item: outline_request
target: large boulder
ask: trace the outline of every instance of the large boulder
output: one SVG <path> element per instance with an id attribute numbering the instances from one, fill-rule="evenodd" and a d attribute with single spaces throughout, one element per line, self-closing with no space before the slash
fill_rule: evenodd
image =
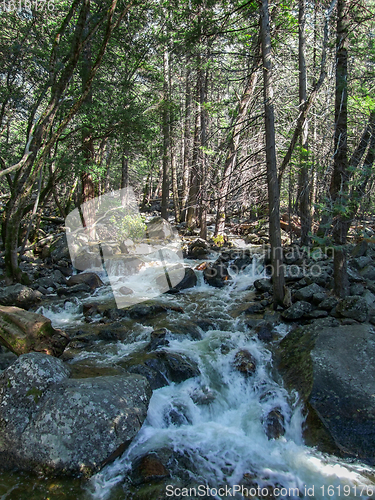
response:
<path id="1" fill-rule="evenodd" d="M 185 268 L 184 272 L 184 276 L 182 280 L 173 288 L 178 291 L 185 289 L 193 288 L 197 283 L 197 277 L 193 269 L 189 268 Z"/>
<path id="2" fill-rule="evenodd" d="M 21 355 L 32 351 L 43 352 L 50 355 L 57 356 L 61 355 L 69 341 L 69 339 L 63 331 L 54 329 L 51 324 L 52 321 L 42 315 L 15 307 L 0 306 L 0 343 L 16 354 Z"/>
<path id="3" fill-rule="evenodd" d="M 168 272 L 170 283 L 173 287 L 166 290 L 166 293 L 177 293 L 182 290 L 191 288 L 197 285 L 197 277 L 193 269 L 189 268 L 182 268 L 181 266 L 177 266 L 176 269 L 172 269 Z M 162 289 L 165 288 L 166 279 L 165 272 L 156 278 L 156 285 Z M 174 282 L 176 284 L 173 286 Z"/>
<path id="4" fill-rule="evenodd" d="M 152 389 L 154 390 L 164 386 L 168 385 L 172 382 L 179 383 L 189 378 L 201 375 L 200 371 L 196 362 L 184 355 L 165 350 L 159 350 L 148 353 L 140 353 L 131 357 L 123 365 L 129 372 L 139 374 L 145 376 L 149 382 Z"/>
<path id="5" fill-rule="evenodd" d="M 69 371 L 61 360 L 39 353 L 31 353 L 22 356 L 0 375 L 0 462 L 3 467 L 14 467 L 29 470 L 90 475 L 123 452 L 139 430 L 146 416 L 151 390 L 145 378 L 138 375 L 124 375 L 77 379 L 69 379 Z"/>
<path id="6" fill-rule="evenodd" d="M 342 456 L 359 458 L 375 465 L 375 380 L 375 347 L 373 327 L 367 324 L 356 324 L 348 326 L 328 326 L 328 318 L 297 329 L 289 333 L 281 342 L 278 354 L 279 360 L 278 364 L 288 388 L 297 390 L 308 411 L 306 438 L 308 444 L 317 446 L 323 451 L 333 452 Z"/>
<path id="7" fill-rule="evenodd" d="M 229 282 L 230 278 L 228 271 L 228 266 L 224 261 L 223 263 L 219 258 L 215 263 L 208 265 L 204 271 L 204 279 L 209 285 L 214 287 L 221 288 L 225 286 Z"/>
<path id="8" fill-rule="evenodd" d="M 21 284 L 17 284 L 13 285 L 7 286 L 0 289 L 0 305 L 7 306 L 14 306 L 26 308 L 35 303 L 39 301 L 41 297 L 41 293 Z"/>
<path id="9" fill-rule="evenodd" d="M 99 276 L 95 273 L 91 272 L 86 272 L 88 273 L 82 273 L 71 276 L 69 280 L 67 282 L 68 286 L 71 286 L 79 284 L 85 284 L 89 286 L 91 290 L 95 290 L 95 289 L 100 287 L 103 286 L 103 283 Z"/>
<path id="10" fill-rule="evenodd" d="M 366 321 L 369 311 L 368 303 L 364 297 L 353 295 L 355 296 L 349 296 L 339 302 L 336 309 L 338 314 L 343 317 L 348 318 L 354 319 L 360 322 Z"/>
<path id="11" fill-rule="evenodd" d="M 189 244 L 187 252 L 187 258 L 194 259 L 203 259 L 207 258 L 209 253 L 209 249 L 208 244 L 204 239 L 198 238 L 191 243 Z"/>
<path id="12" fill-rule="evenodd" d="M 296 320 L 301 318 L 312 311 L 313 307 L 309 302 L 303 301 L 298 301 L 282 312 L 281 316 L 285 319 L 290 320 Z"/>
<path id="13" fill-rule="evenodd" d="M 296 291 L 293 294 L 296 301 L 308 301 L 312 300 L 314 294 L 320 293 L 324 292 L 324 289 L 316 283 L 313 283 L 305 287 L 303 287 Z"/>

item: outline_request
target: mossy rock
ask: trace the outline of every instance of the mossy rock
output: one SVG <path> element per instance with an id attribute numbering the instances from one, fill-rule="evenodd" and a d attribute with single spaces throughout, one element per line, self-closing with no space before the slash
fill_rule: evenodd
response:
<path id="1" fill-rule="evenodd" d="M 303 403 L 307 414 L 305 436 L 307 444 L 318 447 L 320 451 L 332 453 L 342 457 L 353 458 L 357 457 L 371 465 L 375 465 L 375 402 L 372 396 L 375 392 L 375 347 L 372 327 L 368 324 L 341 325 L 335 326 L 332 318 L 323 318 L 311 324 L 296 329 L 288 334 L 279 344 L 276 354 L 278 366 L 288 389 L 297 391 Z"/>
<path id="2" fill-rule="evenodd" d="M 39 314 L 24 310 L 20 308 L 8 306 L 0 306 L 0 343 L 17 355 L 25 354 L 32 351 L 42 352 L 56 356 L 60 356 L 68 343 L 69 339 L 64 332 L 53 328 L 50 320 Z"/>

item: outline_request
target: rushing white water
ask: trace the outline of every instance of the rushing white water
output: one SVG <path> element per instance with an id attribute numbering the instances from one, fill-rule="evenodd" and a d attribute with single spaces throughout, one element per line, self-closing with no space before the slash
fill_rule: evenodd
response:
<path id="1" fill-rule="evenodd" d="M 274 373 L 271 353 L 246 324 L 243 316 L 233 313 L 249 295 L 248 287 L 262 272 L 255 260 L 241 275 L 232 275 L 233 283 L 222 289 L 215 289 L 204 283 L 201 272 L 196 287 L 176 296 L 164 295 L 159 300 L 181 306 L 185 313 L 169 317 L 170 329 L 195 316 L 212 321 L 212 328 L 202 334 L 202 340 L 194 341 L 185 336 L 169 334 L 169 350 L 183 354 L 197 362 L 201 375 L 178 384 L 174 383 L 154 391 L 143 427 L 125 454 L 92 478 L 87 488 L 92 500 L 109 500 L 114 487 L 123 484 L 126 499 L 126 480 L 133 461 L 148 452 L 166 448 L 186 454 L 195 467 L 188 473 L 195 484 L 216 488 L 241 484 L 245 473 L 250 475 L 260 487 L 286 488 L 278 498 L 342 498 L 370 497 L 374 488 L 369 477 L 374 477 L 374 471 L 358 463 L 349 463 L 304 446 L 302 435 L 303 418 L 297 395 L 288 393 Z M 97 364 L 114 364 L 144 346 L 152 328 L 134 324 L 135 343 L 130 345 L 119 342 L 109 344 L 99 351 L 83 350 L 76 359 L 95 358 Z M 268 439 L 264 425 L 265 418 L 274 408 L 279 408 L 285 419 L 285 435 L 277 439 Z M 239 349 L 247 349 L 256 360 L 256 372 L 250 377 L 246 377 L 234 368 L 234 358 Z M 59 322 L 57 313 L 48 312 L 53 322 Z M 61 313 L 64 318 L 71 314 L 66 305 Z M 280 337 L 288 333 L 284 326 L 279 326 Z M 239 493 L 233 497 L 240 499 L 244 497 Z M 226 498 L 217 494 L 212 498 Z"/>

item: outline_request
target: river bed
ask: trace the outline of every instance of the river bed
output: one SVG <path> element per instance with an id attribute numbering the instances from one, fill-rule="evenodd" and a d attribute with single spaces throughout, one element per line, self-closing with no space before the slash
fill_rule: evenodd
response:
<path id="1" fill-rule="evenodd" d="M 124 454 L 87 481 L 71 478 L 51 479 L 24 474 L 2 473 L 0 477 L 0 499 L 69 499 L 106 500 L 151 498 L 200 498 L 205 494 L 205 498 L 244 498 L 239 488 L 248 486 L 249 498 L 265 497 L 265 487 L 276 498 L 367 498 L 373 496 L 375 470 L 357 461 L 345 461 L 317 451 L 304 445 L 302 434 L 304 419 L 297 395 L 286 391 L 278 374 L 273 367 L 271 351 L 267 345 L 259 340 L 241 312 L 244 306 L 252 297 L 251 285 L 264 271 L 255 258 L 253 263 L 242 273 L 233 277 L 232 283 L 221 289 L 214 288 L 204 283 L 202 273 L 198 272 L 198 285 L 177 295 L 164 294 L 157 299 L 160 303 L 181 307 L 183 312 L 170 311 L 147 322 L 135 320 L 124 322 L 130 342 L 113 342 L 99 341 L 84 348 L 67 350 L 69 366 L 77 371 L 109 369 L 120 370 L 123 362 L 148 343 L 152 329 L 167 327 L 168 349 L 187 356 L 198 364 L 201 375 L 154 391 L 143 427 Z M 129 479 L 132 463 L 147 453 L 169 450 L 177 457 L 184 457 L 174 472 L 177 477 L 167 478 L 157 490 L 150 490 L 148 498 L 142 486 L 134 486 Z M 88 299 L 57 300 L 38 311 L 49 317 L 55 326 L 68 330 L 87 329 L 82 311 L 82 302 L 96 302 L 101 305 L 112 302 L 110 287 L 106 285 Z M 278 439 L 268 439 L 265 429 L 265 418 L 276 407 L 284 417 L 285 434 Z M 246 377 L 234 368 L 234 358 L 239 349 L 247 349 L 256 360 L 256 370 L 252 377 Z M 196 340 L 179 332 L 179 326 L 190 323 L 194 319 L 202 339 Z M 181 488 L 187 485 L 196 488 L 196 495 L 186 496 Z M 280 338 L 287 333 L 288 327 L 282 324 L 277 329 Z M 206 321 L 205 329 L 199 328 L 199 319 Z M 260 488 L 255 495 L 251 488 Z"/>

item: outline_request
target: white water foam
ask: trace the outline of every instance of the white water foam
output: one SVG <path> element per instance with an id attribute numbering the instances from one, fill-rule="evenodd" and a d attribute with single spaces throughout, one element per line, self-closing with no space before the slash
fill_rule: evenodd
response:
<path id="1" fill-rule="evenodd" d="M 197 286 L 177 296 L 165 296 L 162 300 L 173 301 L 184 308 L 185 313 L 179 317 L 180 323 L 198 314 L 212 320 L 217 329 L 210 329 L 199 342 L 171 335 L 168 350 L 185 355 L 197 362 L 201 375 L 178 384 L 174 383 L 154 391 L 144 425 L 124 455 L 92 478 L 89 484 L 91 498 L 97 500 L 109 500 L 113 487 L 123 483 L 126 492 L 126 480 L 133 460 L 148 452 L 168 448 L 189 457 L 195 468 L 188 472 L 196 484 L 204 484 L 213 487 L 239 484 L 246 472 L 255 478 L 259 486 L 274 485 L 300 489 L 302 495 L 306 488 L 314 487 L 314 498 L 326 498 L 327 488 L 331 484 L 330 498 L 340 499 L 345 485 L 350 486 L 350 492 L 346 498 L 358 498 L 360 491 L 353 489 L 354 485 L 372 485 L 366 474 L 367 468 L 360 464 L 351 464 L 307 447 L 303 444 L 302 429 L 304 419 L 296 394 L 290 394 L 273 377 L 271 353 L 246 326 L 241 317 L 233 318 L 230 313 L 235 301 L 242 297 L 243 290 L 263 273 L 252 274 L 252 269 L 247 269 L 248 275 L 241 276 L 223 289 L 215 289 L 204 283 L 200 273 Z M 267 439 L 264 423 L 269 411 L 278 408 L 285 418 L 285 435 L 277 439 Z M 234 368 L 234 358 L 239 349 L 247 349 L 256 360 L 257 368 L 254 376 L 246 378 Z M 213 400 L 207 404 L 198 404 L 197 396 L 210 396 Z"/>

